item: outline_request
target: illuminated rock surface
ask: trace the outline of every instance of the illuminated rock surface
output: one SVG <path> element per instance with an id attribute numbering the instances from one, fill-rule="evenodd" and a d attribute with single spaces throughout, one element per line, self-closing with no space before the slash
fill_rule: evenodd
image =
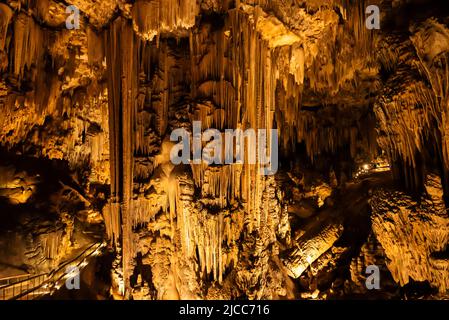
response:
<path id="1" fill-rule="evenodd" d="M 94 243 L 108 242 L 107 253 L 86 268 L 86 282 L 91 288 L 88 298 L 145 299 L 314 299 L 363 297 L 400 298 L 443 298 L 449 285 L 448 243 L 449 165 L 449 13 L 433 1 L 373 1 L 381 10 L 381 30 L 368 30 L 365 24 L 367 3 L 347 0 L 139 0 L 7 1 L 0 2 L 0 277 L 49 272 Z M 214 127 L 224 135 L 226 129 L 277 129 L 279 137 L 279 170 L 272 176 L 259 175 L 260 163 L 174 165 L 170 160 L 172 130 L 183 128 L 192 133 L 192 122 L 201 121 L 203 130 Z M 382 289 L 375 291 L 366 289 L 366 267 L 377 264 L 381 271 Z M 73 5 L 80 10 L 80 29 L 66 29 L 66 5 Z M 430 290 L 417 290 L 416 283 L 426 284 Z M 97 264 L 101 275 L 92 271 Z"/>

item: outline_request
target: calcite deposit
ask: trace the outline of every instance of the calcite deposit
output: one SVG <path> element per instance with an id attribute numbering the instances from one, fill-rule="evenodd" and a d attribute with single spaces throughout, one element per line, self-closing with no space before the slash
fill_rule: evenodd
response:
<path id="1" fill-rule="evenodd" d="M 420 0 L 301 0 L 1 0 L 0 5 L 0 297 L 14 299 L 64 295 L 52 274 L 69 263 L 84 266 L 87 291 L 78 291 L 78 298 L 155 300 L 160 299 L 333 299 L 358 298 L 407 299 L 411 298 L 440 299 L 447 297 L 449 286 L 449 62 L 449 12 L 442 1 Z M 204 138 L 210 128 L 224 141 L 232 128 L 231 142 L 238 141 L 238 132 L 266 132 L 266 144 L 245 135 L 244 146 L 228 145 L 212 148 Z M 173 132 L 184 132 L 191 146 L 187 163 L 174 164 L 173 155 L 179 141 L 171 138 Z M 16 280 L 45 274 L 46 281 L 29 292 L 6 291 Z M 209 163 L 195 160 L 195 150 L 215 150 L 214 158 L 231 153 L 231 162 Z M 379 7 L 380 28 L 368 28 L 369 4 Z M 373 266 L 379 269 L 380 289 L 366 287 Z M 194 123 L 201 122 L 202 140 L 195 135 Z M 276 160 L 276 166 L 267 171 L 266 156 Z"/>

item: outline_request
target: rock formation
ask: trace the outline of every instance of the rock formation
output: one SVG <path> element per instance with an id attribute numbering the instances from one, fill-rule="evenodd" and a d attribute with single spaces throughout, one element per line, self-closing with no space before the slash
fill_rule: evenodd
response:
<path id="1" fill-rule="evenodd" d="M 361 297 L 404 298 L 416 295 L 415 283 L 426 283 L 430 289 L 421 296 L 438 299 L 446 296 L 449 286 L 448 225 L 449 181 L 449 11 L 435 1 L 269 0 L 36 0 L 5 0 L 0 3 L 0 253 L 0 281 L 6 277 L 50 272 L 94 243 L 108 242 L 107 260 L 96 260 L 108 281 L 109 292 L 105 294 L 103 279 L 97 297 L 123 299 L 323 299 Z M 169 137 L 181 128 L 193 149 L 212 148 L 214 160 L 231 154 L 230 162 L 208 163 L 189 151 L 189 163 L 174 164 L 171 157 L 177 142 Z M 203 138 L 209 128 L 225 141 L 238 141 L 238 132 L 266 132 L 265 143 L 248 135 L 241 139 L 246 146 L 220 145 L 215 149 Z M 367 266 L 378 265 L 383 286 L 378 291 L 365 288 Z M 367 28 L 368 5 L 380 8 L 380 30 Z M 200 121 L 203 140 L 194 131 Z M 276 156 L 276 168 L 265 160 Z"/>

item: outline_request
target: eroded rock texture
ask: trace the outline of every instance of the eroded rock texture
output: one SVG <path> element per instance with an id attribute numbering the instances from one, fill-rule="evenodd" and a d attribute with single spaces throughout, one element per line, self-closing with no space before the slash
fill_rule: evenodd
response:
<path id="1" fill-rule="evenodd" d="M 9 0 L 0 2 L 0 246 L 0 278 L 17 274 L 49 272 L 95 242 L 107 241 L 110 261 L 102 266 L 100 298 L 135 299 L 315 299 L 365 297 L 382 298 L 443 298 L 448 289 L 448 258 L 449 151 L 448 147 L 449 67 L 449 13 L 437 1 L 261 0 L 72 0 Z M 193 124 L 201 120 L 201 131 L 214 127 L 224 139 L 227 129 L 274 129 L 278 134 L 278 145 L 268 147 L 267 155 L 278 153 L 279 166 L 272 174 L 262 175 L 260 170 L 268 168 L 260 156 L 252 165 L 248 161 L 209 165 L 201 161 L 175 165 L 169 157 L 177 141 L 169 141 L 173 130 L 185 128 L 193 145 L 205 146 L 193 133 Z M 370 30 L 366 27 L 367 5 L 379 6 L 381 29 Z M 381 289 L 368 290 L 366 268 L 373 265 L 380 267 Z M 65 28 L 70 4 L 80 11 L 79 29 Z M 417 292 L 414 282 L 428 285 L 430 290 Z M 267 142 L 275 141 L 273 133 L 267 134 Z M 110 293 L 104 294 L 105 276 Z M 234 148 L 222 145 L 223 154 Z M 90 279 L 91 290 L 95 291 L 95 279 Z M 260 140 L 249 147 L 260 148 Z"/>
<path id="2" fill-rule="evenodd" d="M 437 288 L 442 292 L 446 292 L 448 285 L 448 273 L 449 261 L 447 255 L 447 247 L 449 232 L 449 221 L 442 197 L 442 188 L 438 177 L 429 176 L 426 182 L 427 197 L 417 202 L 401 192 L 385 190 L 380 190 L 375 193 L 372 200 L 373 210 L 373 230 L 382 246 L 388 259 L 387 265 L 394 279 L 401 285 L 405 285 L 411 280 L 421 282 L 428 281 L 433 287 Z"/>

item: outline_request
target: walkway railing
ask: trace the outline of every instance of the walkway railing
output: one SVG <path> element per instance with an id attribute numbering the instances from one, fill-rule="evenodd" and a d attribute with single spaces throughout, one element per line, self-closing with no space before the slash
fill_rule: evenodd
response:
<path id="1" fill-rule="evenodd" d="M 94 255 L 99 254 L 101 249 L 106 244 L 102 243 L 94 243 L 74 258 L 62 264 L 50 272 L 34 275 L 22 275 L 14 277 L 2 278 L 0 280 L 0 300 L 30 300 L 38 298 L 50 293 L 51 291 L 60 287 L 59 283 L 65 278 L 69 276 L 66 271 L 68 267 L 75 267 L 81 269 L 87 265 L 87 259 Z M 7 284 L 1 285 L 2 281 Z"/>

